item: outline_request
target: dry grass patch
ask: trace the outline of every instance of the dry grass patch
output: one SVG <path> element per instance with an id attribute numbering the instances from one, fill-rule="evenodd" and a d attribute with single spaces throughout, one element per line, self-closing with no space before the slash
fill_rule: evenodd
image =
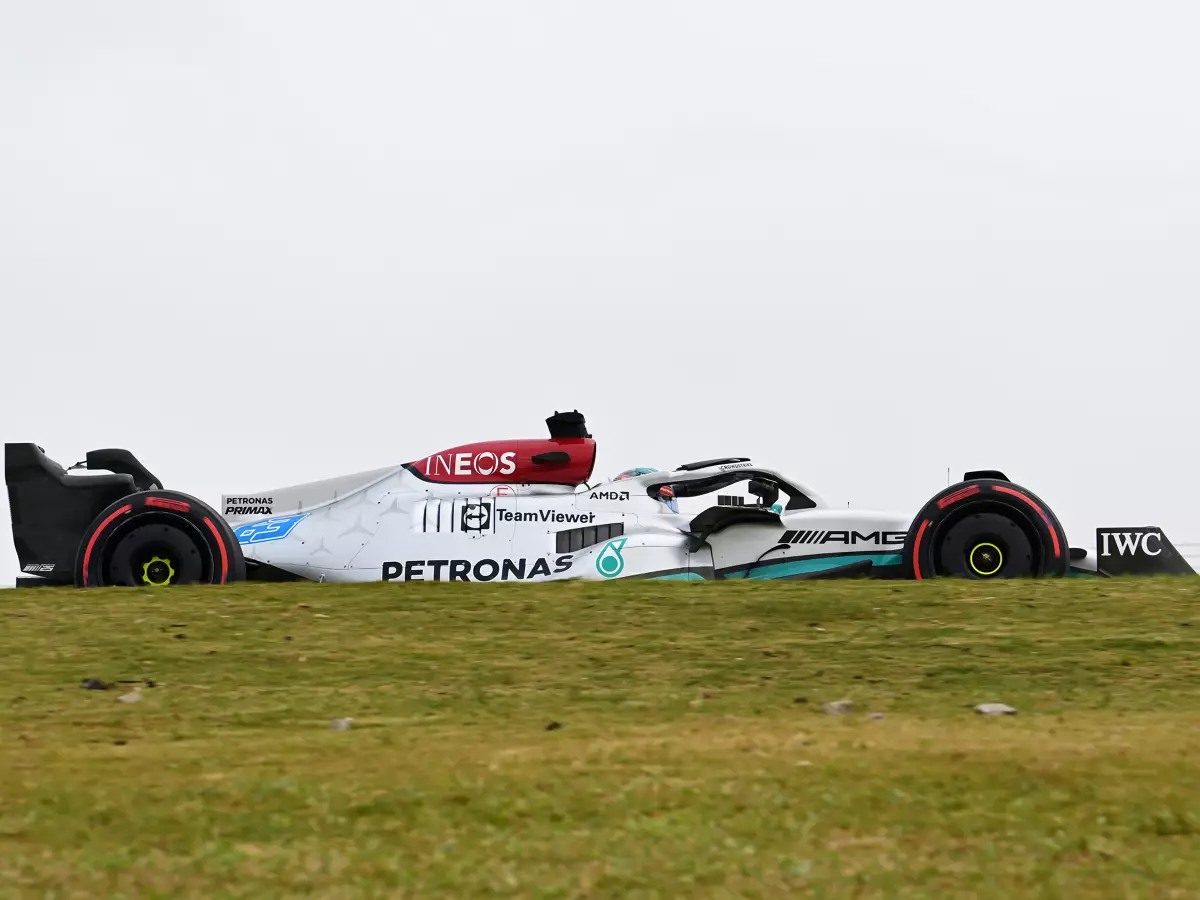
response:
<path id="1" fill-rule="evenodd" d="M 0 896 L 60 897 L 495 896 L 1156 897 L 1193 896 L 1200 879 L 1200 621 L 1193 579 L 996 585 L 855 583 L 679 585 L 632 582 L 601 585 L 259 586 L 169 591 L 13 592 L 0 617 Z M 993 719 L 974 715 L 972 705 L 992 699 L 1013 704 L 1020 715 Z M 850 715 L 824 715 L 824 702 L 852 699 Z M 111 691 L 83 691 L 87 676 L 118 683 Z M 143 684 L 139 703 L 115 702 L 135 681 Z M 350 731 L 330 730 L 332 718 L 354 717 Z"/>

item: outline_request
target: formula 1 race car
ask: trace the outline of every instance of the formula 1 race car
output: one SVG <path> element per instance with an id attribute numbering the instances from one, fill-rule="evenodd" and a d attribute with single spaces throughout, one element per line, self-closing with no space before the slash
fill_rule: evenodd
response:
<path id="1" fill-rule="evenodd" d="M 549 438 L 486 442 L 460 446 L 400 465 L 303 485 L 222 496 L 220 511 L 187 494 L 169 491 L 127 450 L 109 449 L 88 452 L 85 461 L 65 470 L 32 443 L 5 444 L 5 468 L 16 548 L 23 574 L 18 585 L 155 586 L 249 580 L 517 582 L 578 578 L 602 580 L 631 577 L 675 580 L 956 577 L 980 580 L 1077 575 L 1196 574 L 1158 527 L 1097 528 L 1095 552 L 1072 547 L 1049 504 L 997 471 L 974 471 L 933 497 L 915 516 L 832 508 L 807 486 L 743 457 L 703 460 L 665 471 L 644 467 L 592 484 L 596 446 L 581 414 L 573 410 L 548 417 Z"/>

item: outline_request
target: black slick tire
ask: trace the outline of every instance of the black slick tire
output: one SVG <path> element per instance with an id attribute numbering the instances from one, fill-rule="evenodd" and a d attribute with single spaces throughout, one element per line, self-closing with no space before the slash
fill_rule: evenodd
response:
<path id="1" fill-rule="evenodd" d="M 77 587 L 129 586 L 164 586 L 187 583 L 220 584 L 246 580 L 246 563 L 231 528 L 211 507 L 196 498 L 177 492 L 156 490 L 131 494 L 109 505 L 89 525 L 79 544 L 74 570 L 74 580 Z"/>
<path id="2" fill-rule="evenodd" d="M 906 540 L 903 562 L 904 575 L 920 580 L 937 577 L 958 577 L 980 579 L 1032 577 L 1041 578 L 1067 576 L 1070 566 L 1069 547 L 1064 529 L 1046 502 L 1018 484 L 992 479 L 978 479 L 950 486 L 931 499 L 912 521 Z"/>

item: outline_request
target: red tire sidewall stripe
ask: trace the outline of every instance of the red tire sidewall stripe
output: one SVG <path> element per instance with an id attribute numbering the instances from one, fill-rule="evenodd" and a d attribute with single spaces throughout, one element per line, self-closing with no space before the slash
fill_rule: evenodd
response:
<path id="1" fill-rule="evenodd" d="M 144 502 L 144 506 L 157 508 L 186 513 L 190 511 L 191 505 L 185 501 L 182 501 L 169 498 L 152 497 L 147 498 Z"/>
<path id="2" fill-rule="evenodd" d="M 920 569 L 920 562 L 919 555 L 922 540 L 926 530 L 931 523 L 929 520 L 924 520 L 919 528 L 914 542 L 913 559 L 913 563 L 914 575 L 916 580 L 924 580 Z"/>
<path id="3" fill-rule="evenodd" d="M 962 500 L 980 493 L 981 489 L 978 485 L 973 485 L 948 495 L 937 502 L 938 509 L 941 510 Z"/>
<path id="4" fill-rule="evenodd" d="M 83 573 L 83 586 L 87 588 L 89 579 L 90 558 L 95 545 L 99 537 L 113 520 L 122 515 L 129 513 L 132 509 L 132 505 L 128 504 L 119 508 L 109 515 L 100 525 L 92 535 L 86 547 L 82 565 Z"/>
<path id="5" fill-rule="evenodd" d="M 225 543 L 217 528 L 208 516 L 203 518 L 204 523 L 209 529 L 217 541 L 220 550 L 221 562 L 221 578 L 220 583 L 225 585 L 228 573 L 228 557 Z"/>
<path id="6" fill-rule="evenodd" d="M 1029 497 L 1021 492 L 1010 488 L 994 485 L 991 490 L 1013 496 L 1023 501 L 1036 511 L 1046 525 L 1051 535 L 1055 558 L 1061 558 L 1061 547 L 1056 527 L 1040 506 Z"/>

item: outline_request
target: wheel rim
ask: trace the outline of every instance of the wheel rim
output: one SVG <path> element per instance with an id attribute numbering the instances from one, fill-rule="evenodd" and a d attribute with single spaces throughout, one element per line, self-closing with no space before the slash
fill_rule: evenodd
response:
<path id="1" fill-rule="evenodd" d="M 170 585 L 176 573 L 170 559 L 154 555 L 151 559 L 145 562 L 142 567 L 142 579 L 145 584 L 157 587 Z"/>
<path id="2" fill-rule="evenodd" d="M 977 543 L 970 551 L 968 555 L 968 564 L 974 573 L 985 578 L 996 575 L 1004 565 L 1004 554 L 1002 550 L 997 544 L 985 541 Z"/>
<path id="3" fill-rule="evenodd" d="M 982 510 L 957 517 L 935 536 L 933 570 L 937 575 L 968 578 L 980 580 L 995 580 L 1036 575 L 1038 562 L 1033 541 L 1020 522 L 1002 513 Z"/>
<path id="4" fill-rule="evenodd" d="M 117 535 L 114 546 L 105 553 L 103 584 L 157 589 L 186 584 L 209 582 L 212 569 L 211 560 L 204 558 L 205 547 L 191 537 L 186 530 L 191 524 L 186 522 L 175 523 L 158 518 L 137 526 Z"/>

